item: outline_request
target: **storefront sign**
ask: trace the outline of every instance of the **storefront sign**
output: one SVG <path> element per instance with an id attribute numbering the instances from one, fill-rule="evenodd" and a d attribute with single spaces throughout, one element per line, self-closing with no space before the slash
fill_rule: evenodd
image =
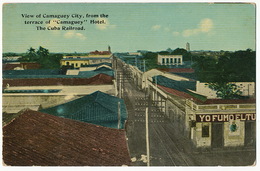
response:
<path id="1" fill-rule="evenodd" d="M 256 118 L 255 114 L 199 114 L 197 115 L 196 116 L 196 122 L 229 122 L 231 120 L 239 120 L 243 121 L 250 120 L 256 120 Z"/>

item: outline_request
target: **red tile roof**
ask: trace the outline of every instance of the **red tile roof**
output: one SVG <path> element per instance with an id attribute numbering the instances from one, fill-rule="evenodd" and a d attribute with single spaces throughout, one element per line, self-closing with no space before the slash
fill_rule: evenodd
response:
<path id="1" fill-rule="evenodd" d="M 96 85 L 109 84 L 113 84 L 113 77 L 110 76 L 105 74 L 99 74 L 95 76 L 90 78 L 39 78 L 21 79 L 3 79 L 3 86 L 6 86 L 8 83 L 11 87 L 14 86 L 41 86 L 60 85 Z"/>
<path id="2" fill-rule="evenodd" d="M 243 104 L 252 103 L 256 103 L 256 99 L 208 99 L 205 101 L 204 102 L 197 98 L 191 95 L 184 92 L 173 89 L 159 85 L 158 86 L 159 88 L 173 95 L 180 97 L 189 99 L 193 99 L 193 101 L 199 104 Z"/>
<path id="3" fill-rule="evenodd" d="M 130 158 L 125 137 L 126 135 L 124 130 L 114 129 L 90 124 L 63 118 L 35 111 L 27 110 L 7 125 L 3 127 L 3 160 L 6 165 L 17 166 L 113 166 L 130 165 Z"/>
<path id="4" fill-rule="evenodd" d="M 98 50 L 90 52 L 90 54 L 95 55 L 109 55 L 112 53 L 109 51 L 96 51 Z"/>
<path id="5" fill-rule="evenodd" d="M 6 63 L 8 64 L 3 64 L 2 68 L 3 67 L 2 69 L 5 70 L 12 70 L 17 67 L 21 67 L 21 65 L 19 64 L 10 64 Z"/>
<path id="6" fill-rule="evenodd" d="M 193 99 L 193 101 L 201 103 L 202 101 L 187 93 L 180 91 L 170 88 L 159 85 L 157 85 L 159 88 L 167 92 L 168 93 L 169 93 L 176 96 L 189 99 Z"/>
<path id="7" fill-rule="evenodd" d="M 159 68 L 158 70 L 165 72 L 181 73 L 193 73 L 196 71 L 194 69 L 190 68 Z"/>
<path id="8" fill-rule="evenodd" d="M 36 63 L 22 62 L 19 64 L 10 64 L 6 63 L 8 64 L 3 64 L 3 70 L 12 70 L 17 67 L 20 67 L 24 69 L 38 69 L 40 68 L 40 64 Z"/>

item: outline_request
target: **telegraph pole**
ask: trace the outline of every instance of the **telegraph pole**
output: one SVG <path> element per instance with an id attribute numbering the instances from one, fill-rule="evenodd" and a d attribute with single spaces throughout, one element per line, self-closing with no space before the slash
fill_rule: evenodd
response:
<path id="1" fill-rule="evenodd" d="M 144 68 L 144 73 L 146 70 L 145 59 L 143 62 Z"/>
<path id="2" fill-rule="evenodd" d="M 118 129 L 120 129 L 121 115 L 121 109 L 120 100 L 118 103 Z"/>
<path id="3" fill-rule="evenodd" d="M 146 107 L 146 143 L 147 157 L 147 166 L 150 166 L 150 157 L 149 142 L 149 130 L 148 123 L 149 125 L 148 114 L 148 107 Z"/>

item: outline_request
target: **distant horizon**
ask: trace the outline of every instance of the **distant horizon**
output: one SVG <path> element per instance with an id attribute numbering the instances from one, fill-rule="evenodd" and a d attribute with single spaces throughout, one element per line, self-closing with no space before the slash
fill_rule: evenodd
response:
<path id="1" fill-rule="evenodd" d="M 251 48 L 246 48 L 248 49 L 232 50 L 233 51 L 229 50 L 191 50 L 188 52 L 196 52 L 194 51 L 199 52 L 197 51 L 206 52 L 210 52 L 208 51 L 215 52 L 226 51 L 230 52 L 241 51 L 246 51 L 246 50 Z M 119 52 L 120 51 L 113 52 L 112 50 L 112 53 L 125 53 L 141 51 L 156 52 L 166 51 L 168 49 L 164 49 L 164 50 L 155 51 L 149 50 L 144 50 L 128 51 L 121 51 Z M 49 53 L 65 53 L 76 54 L 89 53 L 93 51 L 85 52 L 75 52 L 77 53 L 73 52 L 50 52 L 49 50 Z M 4 53 L 18 53 L 16 54 L 27 53 L 25 52 L 1 52 Z M 177 49 L 176 47 L 175 49 L 171 49 L 173 50 Z M 256 51 L 252 49 L 251 49 L 252 51 Z M 185 49 L 186 50 L 185 48 L 181 48 L 181 49 Z M 97 50 L 100 51 L 104 51 L 102 50 Z"/>

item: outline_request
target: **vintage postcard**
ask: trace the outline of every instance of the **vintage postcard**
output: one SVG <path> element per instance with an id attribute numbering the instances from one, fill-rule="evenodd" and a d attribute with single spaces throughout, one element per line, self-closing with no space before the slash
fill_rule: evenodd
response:
<path id="1" fill-rule="evenodd" d="M 256 3 L 221 3 L 205 2 L 199 3 L 163 2 L 135 3 L 131 2 L 85 3 L 61 3 L 2 3 L 2 162 L 3 166 L 190 166 L 256 166 Z"/>

